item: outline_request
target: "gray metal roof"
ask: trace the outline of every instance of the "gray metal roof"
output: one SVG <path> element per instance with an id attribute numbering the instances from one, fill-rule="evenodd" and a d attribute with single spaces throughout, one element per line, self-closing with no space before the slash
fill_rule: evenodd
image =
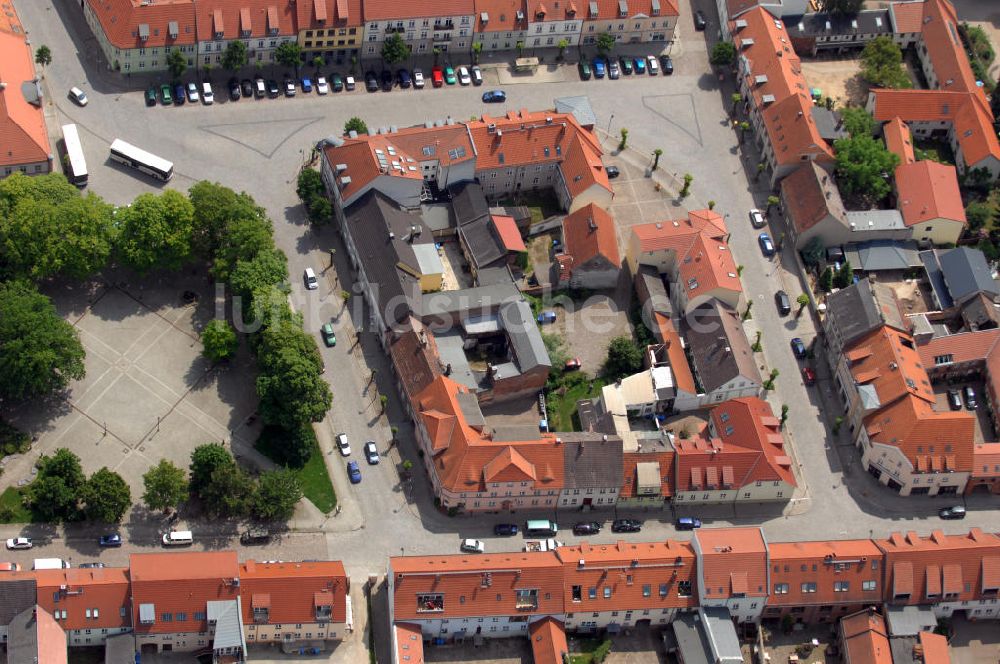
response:
<path id="1" fill-rule="evenodd" d="M 737 377 L 742 376 L 757 383 L 763 382 L 752 354 L 751 349 L 737 312 L 718 300 L 713 299 L 695 309 L 684 319 L 683 330 L 693 362 L 693 368 L 706 393 L 711 392 Z"/>
<path id="2" fill-rule="evenodd" d="M 886 606 L 886 614 L 887 628 L 890 636 L 916 636 L 920 631 L 933 630 L 937 625 L 937 620 L 932 609 L 929 605 L 925 606 Z"/>
<path id="3" fill-rule="evenodd" d="M 208 601 L 206 607 L 208 621 L 215 624 L 215 631 L 212 645 L 215 650 L 231 648 L 240 648 L 242 652 L 246 652 L 246 644 L 243 631 L 241 612 L 241 599 L 238 595 L 234 600 Z"/>
<path id="4" fill-rule="evenodd" d="M 452 195 L 451 208 L 453 221 L 456 226 L 461 226 L 489 216 L 489 205 L 480 185 L 474 182 L 463 182 L 450 189 Z"/>
<path id="5" fill-rule="evenodd" d="M 522 298 L 513 282 L 502 282 L 495 284 L 468 289 L 452 291 L 443 291 L 427 294 L 421 298 L 420 315 L 424 317 L 447 315 L 453 315 L 484 314 L 490 312 L 496 312 L 504 303 Z"/>
<path id="6" fill-rule="evenodd" d="M 466 318 L 461 321 L 462 326 L 466 335 L 475 335 L 496 333 L 501 330 L 500 322 L 497 314 L 489 314 L 484 316 L 477 316 Z"/>
<path id="7" fill-rule="evenodd" d="M 444 368 L 443 373 L 453 380 L 473 390 L 478 390 L 479 386 L 477 378 L 471 368 L 465 353 L 464 340 L 461 334 L 456 330 L 443 333 L 435 333 L 434 338 L 441 364 Z M 447 368 L 450 367 L 450 374 Z"/>
<path id="8" fill-rule="evenodd" d="M 980 250 L 960 247 L 939 253 L 938 258 L 944 279 L 953 300 L 959 302 L 978 292 L 984 292 L 995 297 L 1000 291 L 983 254 Z"/>
<path id="9" fill-rule="evenodd" d="M 34 579 L 20 579 L 0 582 L 0 625 L 7 625 L 16 616 L 36 603 L 36 583 Z"/>
<path id="10" fill-rule="evenodd" d="M 478 399 L 474 393 L 470 392 L 460 392 L 456 394 L 456 400 L 463 415 L 468 425 L 474 427 L 484 427 L 486 423 L 485 419 L 480 407 Z"/>
<path id="11" fill-rule="evenodd" d="M 827 317 L 835 322 L 845 346 L 862 336 L 885 324 L 901 330 L 906 329 L 906 324 L 900 311 L 894 291 L 888 286 L 877 282 L 873 283 L 862 278 L 859 282 L 830 295 L 827 300 Z"/>
<path id="12" fill-rule="evenodd" d="M 473 266 L 477 269 L 500 265 L 504 262 L 507 252 L 501 240 L 495 231 L 491 216 L 486 216 L 462 225 L 458 229 L 459 236 L 468 253 Z"/>
<path id="13" fill-rule="evenodd" d="M 499 317 L 509 340 L 513 358 L 522 373 L 528 371 L 537 366 L 551 366 L 551 361 L 529 304 L 522 299 L 503 305 L 499 311 Z"/>
<path id="14" fill-rule="evenodd" d="M 837 113 L 815 103 L 811 109 L 811 116 L 820 135 L 823 139 L 832 144 L 836 140 L 847 137 L 848 133 L 844 128 L 840 119 Z"/>
<path id="15" fill-rule="evenodd" d="M 640 297 L 646 296 L 646 300 L 643 304 L 644 309 L 648 308 L 653 312 L 661 313 L 672 317 L 673 309 L 663 279 L 654 266 L 648 265 L 640 265 L 636 277 L 636 289 L 641 293 Z"/>
<path id="16" fill-rule="evenodd" d="M 565 489 L 621 487 L 623 482 L 623 445 L 619 436 L 605 436 L 599 433 L 589 433 L 570 432 L 558 434 L 564 451 Z"/>
<path id="17" fill-rule="evenodd" d="M 846 244 L 844 249 L 846 258 L 854 268 L 869 272 L 895 270 L 904 270 L 921 265 L 917 243 L 912 240 L 899 241 L 895 240 L 873 240 L 868 242 Z"/>
<path id="18" fill-rule="evenodd" d="M 541 433 L 538 427 L 534 425 L 520 424 L 507 424 L 495 427 L 492 432 L 492 440 L 496 442 L 517 442 L 541 440 Z"/>
<path id="19" fill-rule="evenodd" d="M 715 664 L 711 652 L 710 646 L 700 626 L 701 622 L 697 614 L 685 613 L 678 616 L 670 625 L 672 629 L 679 653 L 678 660 L 686 664 Z"/>
<path id="20" fill-rule="evenodd" d="M 783 19 L 786 30 L 793 37 L 847 36 L 858 34 L 888 35 L 892 33 L 892 27 L 889 20 L 889 11 L 885 9 L 875 9 L 858 12 L 848 15 L 834 15 L 823 13 L 810 13 L 800 16 L 790 16 Z"/>
<path id="21" fill-rule="evenodd" d="M 571 113 L 582 126 L 587 127 L 594 126 L 597 122 L 596 115 L 590 102 L 588 96 L 569 96 L 554 99 L 555 109 L 557 113 Z"/>
<path id="22" fill-rule="evenodd" d="M 421 274 L 426 275 L 443 274 L 444 270 L 443 264 L 435 244 L 429 243 L 410 245 L 415 256 L 418 268 Z"/>
<path id="23" fill-rule="evenodd" d="M 845 218 L 852 231 L 893 230 L 891 229 L 902 230 L 906 227 L 900 212 L 894 209 L 880 210 L 849 211 L 845 213 Z"/>
<path id="24" fill-rule="evenodd" d="M 943 272 L 939 262 L 937 253 L 933 250 L 921 251 L 919 255 L 932 290 L 932 295 L 939 309 L 946 309 L 952 307 L 954 302 L 944 279 Z"/>
<path id="25" fill-rule="evenodd" d="M 733 663 L 742 664 L 743 658 L 738 637 L 728 608 L 722 607 L 704 607 L 699 609 L 699 613 L 702 618 L 702 626 L 711 651 L 715 664 L 722 664 Z"/>
<path id="26" fill-rule="evenodd" d="M 513 282 L 513 277 L 508 266 L 504 264 L 493 267 L 487 267 L 477 270 L 476 279 L 477 286 L 485 286 L 509 283 Z"/>

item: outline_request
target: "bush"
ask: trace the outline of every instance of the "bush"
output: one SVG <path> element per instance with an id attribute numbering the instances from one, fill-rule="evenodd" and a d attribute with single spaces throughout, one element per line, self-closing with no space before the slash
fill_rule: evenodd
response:
<path id="1" fill-rule="evenodd" d="M 30 435 L 20 430 L 2 419 L 0 419 L 0 453 L 4 456 L 15 454 L 19 454 L 27 452 L 30 447 L 31 441 Z"/>

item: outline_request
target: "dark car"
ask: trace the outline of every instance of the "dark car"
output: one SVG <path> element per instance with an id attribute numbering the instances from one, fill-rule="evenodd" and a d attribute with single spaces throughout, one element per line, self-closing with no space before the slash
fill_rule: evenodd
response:
<path id="1" fill-rule="evenodd" d="M 775 302 L 780 315 L 785 316 L 791 312 L 790 300 L 786 292 L 782 290 L 780 290 L 775 293 Z"/>
<path id="2" fill-rule="evenodd" d="M 251 98 L 254 94 L 254 86 L 253 82 L 249 79 L 243 79 L 240 84 L 241 88 L 242 96 L 247 98 Z"/>
<path id="3" fill-rule="evenodd" d="M 79 563 L 77 567 L 81 569 L 86 569 L 105 568 L 106 564 L 102 562 L 87 562 L 83 563 Z"/>
<path id="4" fill-rule="evenodd" d="M 146 106 L 155 106 L 157 102 L 157 92 L 155 86 L 150 86 L 147 90 L 145 94 L 145 100 Z"/>
<path id="5" fill-rule="evenodd" d="M 963 390 L 963 395 L 966 407 L 969 410 L 975 410 L 978 406 L 976 395 L 974 389 L 970 386 L 966 386 Z"/>
<path id="6" fill-rule="evenodd" d="M 518 534 L 519 530 L 518 526 L 516 524 L 504 523 L 496 524 L 494 528 L 494 534 L 497 536 L 514 536 Z"/>
<path id="7" fill-rule="evenodd" d="M 612 524 L 612 532 L 619 533 L 629 533 L 640 532 L 642 525 L 640 521 L 633 519 L 615 519 Z"/>
<path id="8" fill-rule="evenodd" d="M 175 104 L 179 106 L 184 104 L 186 99 L 185 87 L 181 84 L 176 84 L 174 87 L 174 92 Z"/>
<path id="9" fill-rule="evenodd" d="M 618 167 L 612 165 L 610 166 L 606 166 L 605 169 L 606 174 L 609 179 L 614 179 L 620 176 L 620 172 Z"/>
<path id="10" fill-rule="evenodd" d="M 284 91 L 285 97 L 295 97 L 297 88 L 295 80 L 289 78 L 285 78 L 283 82 Z"/>
<path id="11" fill-rule="evenodd" d="M 502 103 L 506 101 L 506 94 L 501 90 L 494 90 L 486 92 L 482 96 L 483 103 Z"/>
<path id="12" fill-rule="evenodd" d="M 794 354 L 796 358 L 800 359 L 804 359 L 807 353 L 806 348 L 801 338 L 796 337 L 791 340 L 790 344 Z"/>
<path id="13" fill-rule="evenodd" d="M 347 470 L 351 484 L 359 484 L 362 480 L 359 464 L 355 461 L 349 461 L 347 464 Z"/>
<path id="14" fill-rule="evenodd" d="M 694 17 L 695 29 L 698 31 L 702 31 L 706 29 L 707 25 L 707 21 L 704 14 L 701 10 L 696 10 Z"/>
<path id="15" fill-rule="evenodd" d="M 675 527 L 678 531 L 689 530 L 693 530 L 701 527 L 702 523 L 700 519 L 689 517 L 681 517 L 676 520 Z"/>
<path id="16" fill-rule="evenodd" d="M 239 82 L 237 78 L 234 77 L 228 80 L 228 87 L 229 99 L 232 101 L 238 101 L 241 97 L 241 91 Z"/>
<path id="17" fill-rule="evenodd" d="M 393 84 L 393 76 L 391 70 L 382 70 L 380 75 L 381 83 L 381 89 L 387 92 L 392 90 Z"/>
<path id="18" fill-rule="evenodd" d="M 370 71 L 365 72 L 365 82 L 366 90 L 371 93 L 378 91 L 379 88 L 377 76 L 374 71 L 368 70 Z"/>
<path id="19" fill-rule="evenodd" d="M 674 69 L 673 63 L 671 57 L 666 55 L 661 55 L 659 58 L 664 75 L 670 75 L 673 73 Z"/>
<path id="20" fill-rule="evenodd" d="M 162 84 L 160 87 L 161 102 L 163 106 L 172 105 L 172 95 L 171 86 L 168 84 Z"/>
<path id="21" fill-rule="evenodd" d="M 301 88 L 303 93 L 311 93 L 313 89 L 313 84 L 311 79 L 307 77 L 303 77 L 300 82 Z"/>
<path id="22" fill-rule="evenodd" d="M 955 389 L 950 389 L 947 394 L 948 400 L 949 405 L 952 410 L 960 410 L 962 407 L 962 399 L 959 390 Z"/>
<path id="23" fill-rule="evenodd" d="M 758 241 L 762 252 L 765 257 L 771 257 L 775 254 L 775 250 L 773 242 L 767 232 L 759 234 Z"/>
<path id="24" fill-rule="evenodd" d="M 581 522 L 573 525 L 573 531 L 574 535 L 587 535 L 598 534 L 601 530 L 601 524 L 597 522 Z"/>
<path id="25" fill-rule="evenodd" d="M 592 72 L 590 66 L 587 62 L 581 61 L 578 65 L 578 69 L 581 80 L 588 80 L 592 77 Z"/>
<path id="26" fill-rule="evenodd" d="M 957 520 L 964 519 L 966 515 L 966 510 L 964 506 L 950 506 L 952 507 L 942 508 L 939 512 L 939 516 L 941 519 L 952 520 Z"/>
<path id="27" fill-rule="evenodd" d="M 400 88 L 410 88 L 412 84 L 412 79 L 410 73 L 407 69 L 404 68 L 397 71 L 397 78 Z"/>
<path id="28" fill-rule="evenodd" d="M 276 80 L 271 79 L 267 81 L 267 92 L 269 98 L 277 98 L 280 94 L 280 89 Z"/>
<path id="29" fill-rule="evenodd" d="M 621 69 L 623 74 L 627 76 L 633 74 L 633 68 L 632 59 L 622 56 L 619 59 Z"/>
<path id="30" fill-rule="evenodd" d="M 101 535 L 99 541 L 99 546 L 107 548 L 120 547 L 122 546 L 122 539 L 120 535 L 116 533 Z"/>
<path id="31" fill-rule="evenodd" d="M 259 527 L 252 527 L 241 534 L 240 539 L 241 544 L 246 545 L 255 545 L 266 544 L 271 541 L 271 536 L 269 531 L 267 528 Z"/>
<path id="32" fill-rule="evenodd" d="M 372 440 L 365 443 L 363 449 L 364 455 L 367 461 L 370 465 L 376 465 L 380 463 L 380 456 L 376 445 Z"/>
<path id="33" fill-rule="evenodd" d="M 344 81 L 341 75 L 336 72 L 330 73 L 329 79 L 333 92 L 341 92 L 344 88 Z"/>

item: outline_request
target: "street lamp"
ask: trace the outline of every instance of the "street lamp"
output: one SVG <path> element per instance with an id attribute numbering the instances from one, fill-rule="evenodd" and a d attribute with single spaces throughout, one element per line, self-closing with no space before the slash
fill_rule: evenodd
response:
<path id="1" fill-rule="evenodd" d="M 613 113 L 610 115 L 607 132 L 610 137 L 610 132 L 611 124 L 614 118 L 614 114 Z"/>

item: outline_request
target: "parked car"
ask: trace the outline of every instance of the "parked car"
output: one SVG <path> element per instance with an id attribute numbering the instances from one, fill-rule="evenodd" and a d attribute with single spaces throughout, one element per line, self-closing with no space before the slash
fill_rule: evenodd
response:
<path id="1" fill-rule="evenodd" d="M 653 76 L 658 75 L 659 71 L 659 65 L 657 59 L 654 55 L 649 55 L 647 58 L 648 62 L 647 64 L 647 68 L 649 75 Z"/>
<path id="2" fill-rule="evenodd" d="M 767 222 L 762 212 L 758 209 L 754 208 L 749 211 L 749 218 L 753 227 L 756 228 L 761 228 L 765 226 Z"/>
<path id="3" fill-rule="evenodd" d="M 347 471 L 351 484 L 359 484 L 362 480 L 359 464 L 355 461 L 349 461 L 347 464 Z"/>
<path id="4" fill-rule="evenodd" d="M 633 71 L 633 64 L 631 59 L 624 56 L 619 57 L 619 63 L 623 74 L 627 76 L 632 75 Z"/>
<path id="5" fill-rule="evenodd" d="M 253 81 L 249 79 L 243 79 L 241 82 L 241 88 L 242 96 L 246 98 L 250 98 L 254 96 L 254 91 L 255 89 Z"/>
<path id="6" fill-rule="evenodd" d="M 155 86 L 151 86 L 146 90 L 145 97 L 145 102 L 147 107 L 155 106 L 157 102 L 157 94 Z"/>
<path id="7" fill-rule="evenodd" d="M 116 533 L 108 533 L 100 536 L 98 543 L 100 547 L 109 548 L 116 548 L 122 546 L 122 539 L 120 535 Z"/>
<path id="8" fill-rule="evenodd" d="M 259 76 L 254 78 L 254 94 L 255 98 L 260 99 L 267 95 L 267 85 L 265 81 L 262 77 Z"/>
<path id="9" fill-rule="evenodd" d="M 443 69 L 439 66 L 434 66 L 432 69 L 432 86 L 436 88 L 444 86 L 444 80 Z"/>
<path id="10" fill-rule="evenodd" d="M 382 91 L 387 92 L 391 91 L 393 86 L 393 81 L 394 79 L 391 71 L 387 69 L 383 69 L 380 74 L 381 87 Z"/>
<path id="11" fill-rule="evenodd" d="M 203 82 L 201 88 L 201 99 L 203 105 L 212 105 L 214 102 L 214 93 L 210 82 Z"/>
<path id="12" fill-rule="evenodd" d="M 974 389 L 970 386 L 966 386 L 963 390 L 963 394 L 965 405 L 968 410 L 975 410 L 978 406 L 976 395 Z"/>
<path id="13" fill-rule="evenodd" d="M 284 95 L 287 97 L 294 97 L 296 93 L 296 88 L 295 81 L 290 78 L 286 78 L 283 83 Z"/>
<path id="14" fill-rule="evenodd" d="M 775 253 L 774 245 L 769 235 L 765 232 L 760 234 L 758 237 L 758 241 L 764 256 L 768 257 L 772 257 Z"/>
<path id="15" fill-rule="evenodd" d="M 365 443 L 363 450 L 366 460 L 371 465 L 377 465 L 380 461 L 380 456 L 376 445 L 372 440 Z"/>
<path id="16" fill-rule="evenodd" d="M 592 521 L 593 522 L 581 522 L 574 525 L 572 530 L 573 530 L 574 535 L 589 535 L 598 534 L 602 528 L 600 523 Z"/>
<path id="17" fill-rule="evenodd" d="M 966 508 L 963 506 L 953 506 L 949 507 L 943 508 L 938 513 L 940 518 L 948 520 L 957 520 L 964 519 L 966 515 Z"/>
<path id="18" fill-rule="evenodd" d="M 412 79 L 410 73 L 407 69 L 403 68 L 397 71 L 397 77 L 398 83 L 401 88 L 410 88 L 412 84 Z"/>
<path id="19" fill-rule="evenodd" d="M 423 73 L 421 69 L 414 69 L 412 75 L 414 88 L 420 89 L 424 88 L 425 84 L 425 79 Z"/>
<path id="20" fill-rule="evenodd" d="M 69 97 L 76 103 L 80 106 L 83 107 L 87 105 L 89 101 L 86 94 L 78 87 L 72 87 L 69 92 Z"/>
<path id="21" fill-rule="evenodd" d="M 557 316 L 555 312 L 551 310 L 547 310 L 541 312 L 537 317 L 537 322 L 541 324 L 550 323 L 555 322 Z"/>
<path id="22" fill-rule="evenodd" d="M 322 76 L 318 76 L 316 82 L 316 90 L 317 94 L 322 95 L 327 95 L 329 92 L 329 86 L 326 78 Z"/>
<path id="23" fill-rule="evenodd" d="M 674 68 L 672 60 L 670 56 L 666 55 L 661 55 L 659 59 L 664 75 L 672 75 Z"/>
<path id="24" fill-rule="evenodd" d="M 324 344 L 328 347 L 332 347 L 336 346 L 337 341 L 335 332 L 332 323 L 328 322 L 322 326 L 321 333 Z"/>
<path id="25" fill-rule="evenodd" d="M 677 531 L 692 530 L 702 527 L 702 523 L 700 519 L 689 517 L 681 517 L 676 520 L 675 527 Z"/>
<path id="26" fill-rule="evenodd" d="M 241 91 L 238 79 L 234 77 L 228 80 L 228 89 L 230 101 L 238 101 L 241 97 Z"/>
<path id="27" fill-rule="evenodd" d="M 318 281 L 315 273 L 312 268 L 305 268 L 303 275 L 304 285 L 309 290 L 314 290 L 318 288 Z"/>
<path id="28" fill-rule="evenodd" d="M 344 86 L 346 91 L 354 91 L 356 88 L 356 83 L 355 79 L 353 75 L 347 75 L 344 79 Z"/>
<path id="29" fill-rule="evenodd" d="M 313 90 L 313 85 L 311 79 L 307 77 L 303 77 L 301 80 L 301 88 L 304 93 L 309 93 Z"/>
<path id="30" fill-rule="evenodd" d="M 20 564 L 12 562 L 0 562 L 0 572 L 13 572 L 20 571 L 22 568 Z"/>
<path id="31" fill-rule="evenodd" d="M 246 545 L 257 545 L 266 544 L 271 541 L 271 535 L 268 529 L 264 527 L 256 526 L 249 528 L 241 534 L 240 539 L 241 544 Z"/>
<path id="32" fill-rule="evenodd" d="M 620 176 L 620 172 L 618 167 L 612 165 L 610 166 L 606 166 L 605 169 L 606 174 L 609 179 L 614 179 Z"/>
<path id="33" fill-rule="evenodd" d="M 456 82 L 456 76 L 454 68 L 450 64 L 445 66 L 444 71 L 445 84 L 449 85 L 454 85 Z"/>
<path id="34" fill-rule="evenodd" d="M 164 106 L 171 105 L 173 101 L 171 89 L 171 86 L 167 84 L 162 84 L 160 87 L 160 92 L 161 102 Z"/>
<path id="35" fill-rule="evenodd" d="M 467 553 L 485 553 L 485 546 L 482 541 L 475 539 L 463 539 L 460 545 L 460 551 Z"/>
<path id="36" fill-rule="evenodd" d="M 379 88 L 377 76 L 374 71 L 369 70 L 365 72 L 365 87 L 367 92 L 372 93 L 378 91 Z"/>
<path id="37" fill-rule="evenodd" d="M 494 90 L 483 93 L 482 97 L 483 103 L 502 103 L 506 101 L 506 96 L 504 91 L 500 90 Z"/>
<path id="38" fill-rule="evenodd" d="M 19 537 L 7 539 L 6 544 L 8 550 L 18 550 L 31 549 L 33 546 L 32 539 L 25 537 Z"/>
<path id="39" fill-rule="evenodd" d="M 346 433 L 339 433 L 335 439 L 338 450 L 343 457 L 350 456 L 352 450 L 351 450 Z"/>
<path id="40" fill-rule="evenodd" d="M 802 372 L 803 381 L 806 386 L 811 386 L 815 384 L 816 380 L 816 376 L 814 370 L 810 367 L 807 366 L 802 368 Z"/>
<path id="41" fill-rule="evenodd" d="M 514 536 L 518 534 L 519 530 L 518 526 L 516 524 L 504 523 L 496 524 L 494 528 L 494 534 L 497 536 Z"/>
<path id="42" fill-rule="evenodd" d="M 616 80 L 620 78 L 621 72 L 620 68 L 616 60 L 610 58 L 607 65 L 609 79 Z"/>
<path id="43" fill-rule="evenodd" d="M 701 10 L 696 10 L 694 17 L 695 29 L 698 31 L 702 31 L 706 29 L 707 25 L 707 21 L 704 14 Z"/>
<path id="44" fill-rule="evenodd" d="M 619 533 L 626 533 L 641 532 L 641 522 L 634 519 L 615 519 L 612 524 L 612 532 Z"/>
<path id="45" fill-rule="evenodd" d="M 578 358 L 571 358 L 565 362 L 565 370 L 569 371 L 573 370 L 577 370 L 581 368 L 582 364 L 581 360 Z"/>
<path id="46" fill-rule="evenodd" d="M 471 77 L 468 69 L 464 66 L 460 66 L 457 71 L 459 83 L 463 86 L 467 86 L 471 84 Z"/>
<path id="47" fill-rule="evenodd" d="M 804 359 L 807 353 L 806 348 L 801 338 L 795 337 L 790 341 L 791 348 L 796 358 L 800 359 Z"/>
<path id="48" fill-rule="evenodd" d="M 175 102 L 175 105 L 179 106 L 184 104 L 186 99 L 185 90 L 184 86 L 179 83 L 173 86 L 173 90 Z"/>
<path id="49" fill-rule="evenodd" d="M 645 59 L 637 56 L 634 60 L 635 74 L 640 75 L 645 74 L 646 67 L 645 63 Z"/>
<path id="50" fill-rule="evenodd" d="M 593 60 L 593 69 L 595 78 L 601 79 L 605 77 L 606 73 L 606 69 L 604 61 L 602 58 L 598 57 Z"/>
<path id="51" fill-rule="evenodd" d="M 791 312 L 790 300 L 787 294 L 784 290 L 778 290 L 775 294 L 775 301 L 778 311 L 781 316 L 786 316 Z"/>
<path id="52" fill-rule="evenodd" d="M 268 97 L 273 99 L 278 97 L 280 94 L 280 89 L 276 80 L 271 79 L 266 82 L 267 87 Z"/>
<path id="53" fill-rule="evenodd" d="M 484 81 L 480 67 L 477 64 L 471 67 L 470 71 L 472 82 L 474 86 L 481 86 Z"/>
<path id="54" fill-rule="evenodd" d="M 587 62 L 581 61 L 578 65 L 578 69 L 581 80 L 589 80 L 592 76 L 592 71 L 589 64 Z"/>
<path id="55" fill-rule="evenodd" d="M 344 79 L 339 73 L 335 72 L 331 72 L 328 78 L 331 88 L 334 93 L 340 92 L 344 90 Z"/>

